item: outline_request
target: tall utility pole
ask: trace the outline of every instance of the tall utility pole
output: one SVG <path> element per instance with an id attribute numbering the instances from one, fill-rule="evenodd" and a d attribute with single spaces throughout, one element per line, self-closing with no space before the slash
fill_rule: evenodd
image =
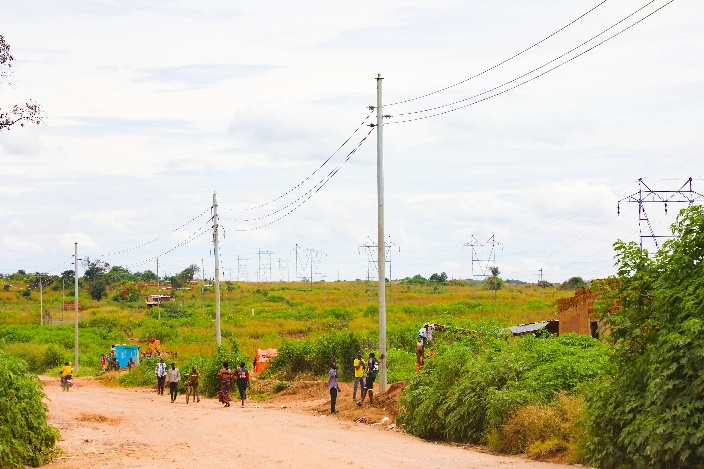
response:
<path id="1" fill-rule="evenodd" d="M 62 278 L 62 316 L 61 323 L 63 326 L 64 322 L 65 302 L 65 279 Z"/>
<path id="2" fill-rule="evenodd" d="M 157 302 L 158 320 L 160 320 L 160 304 L 161 300 L 160 291 L 159 270 L 159 259 L 157 256 L 156 260 L 156 264 L 157 286 Z"/>
<path id="3" fill-rule="evenodd" d="M 377 121 L 376 125 L 377 135 L 377 181 L 378 203 L 378 283 L 379 319 L 379 350 L 380 356 L 379 360 L 380 364 L 379 376 L 380 382 L 380 393 L 386 392 L 387 381 L 386 359 L 386 309 L 385 286 L 385 246 L 384 223 L 384 188 L 383 165 L 383 118 L 382 91 L 382 79 L 381 74 L 378 74 L 377 80 Z"/>
<path id="4" fill-rule="evenodd" d="M 246 262 L 250 259 L 246 258 L 242 258 L 238 255 L 237 261 L 238 269 L 237 267 L 238 275 L 238 281 L 248 281 L 247 265 Z M 240 261 L 243 261 L 241 265 Z"/>
<path id="5" fill-rule="evenodd" d="M 42 278 L 40 275 L 39 278 L 40 298 L 40 326 L 43 326 L 43 295 L 42 282 Z"/>
<path id="6" fill-rule="evenodd" d="M 215 285 L 216 319 L 216 345 L 221 345 L 220 311 L 220 300 L 219 277 L 219 263 L 218 240 L 218 220 L 216 194 L 214 191 L 213 198 L 213 224 L 214 222 L 213 231 L 214 250 L 215 264 L 215 272 L 214 270 L 215 277 L 214 281 Z"/>
<path id="7" fill-rule="evenodd" d="M 261 282 L 262 266 L 262 255 L 266 256 L 264 257 L 265 261 L 264 272 L 266 273 L 268 269 L 268 276 L 265 281 L 272 281 L 271 275 L 272 277 L 271 257 L 272 251 L 264 251 L 260 249 L 258 252 L 258 270 L 257 281 Z"/>
<path id="8" fill-rule="evenodd" d="M 74 368 L 78 371 L 79 363 L 79 351 L 78 346 L 79 342 L 78 329 L 78 302 L 79 298 L 78 293 L 78 271 L 77 242 L 75 242 L 74 267 L 74 285 L 75 289 L 74 294 L 75 325 L 75 345 Z"/>

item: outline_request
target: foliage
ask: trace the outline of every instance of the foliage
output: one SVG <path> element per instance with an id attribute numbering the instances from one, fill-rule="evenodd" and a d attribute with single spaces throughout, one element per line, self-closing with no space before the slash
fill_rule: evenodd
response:
<path id="1" fill-rule="evenodd" d="M 496 291 L 502 289 L 504 286 L 504 282 L 499 276 L 500 271 L 498 267 L 490 267 L 489 269 L 492 275 L 487 277 L 484 281 L 484 287 L 488 290 Z"/>
<path id="2" fill-rule="evenodd" d="M 120 385 L 133 387 L 142 386 L 152 386 L 156 384 L 156 376 L 154 372 L 156 365 L 159 361 L 159 358 L 155 357 L 144 357 L 139 360 L 139 364 L 134 368 L 119 377 L 118 382 Z"/>
<path id="3" fill-rule="evenodd" d="M 701 418 L 704 413 L 704 319 L 702 312 L 704 301 L 704 207 L 694 206 L 680 212 L 671 230 L 677 239 L 668 240 L 652 258 L 634 243 L 615 242 L 618 277 L 599 283 L 596 288 L 601 296 L 595 307 L 603 323 L 611 332 L 609 338 L 615 349 L 610 361 L 608 379 L 589 396 L 589 419 L 591 435 L 588 447 L 592 463 L 605 467 L 625 466 L 639 468 L 700 467 L 704 458 L 704 429 Z"/>
<path id="4" fill-rule="evenodd" d="M 49 461 L 55 452 L 55 444 L 59 436 L 58 431 L 47 424 L 46 416 L 47 408 L 42 401 L 44 394 L 37 378 L 29 375 L 23 362 L 0 351 L 0 468 L 21 468 L 27 465 L 37 467 Z"/>
<path id="5" fill-rule="evenodd" d="M 586 282 L 580 277 L 571 277 L 570 279 L 564 282 L 559 287 L 564 290 L 572 290 L 583 289 L 587 287 Z"/>
<path id="6" fill-rule="evenodd" d="M 424 438 L 479 443 L 484 442 L 488 433 L 499 427 L 515 409 L 533 403 L 549 403 L 562 391 L 572 392 L 600 377 L 606 355 L 605 346 L 591 337 L 568 334 L 558 337 L 536 338 L 532 337 L 506 338 L 502 330 L 491 333 L 488 329 L 476 334 L 465 336 L 463 340 L 450 342 L 437 340 L 434 357 L 426 359 L 424 369 L 409 380 L 402 401 L 404 408 L 398 419 L 409 432 Z"/>
<path id="7" fill-rule="evenodd" d="M 353 332 L 338 333 L 334 330 L 314 341 L 309 339 L 295 341 L 291 340 L 284 340 L 278 351 L 278 356 L 271 359 L 270 364 L 267 371 L 269 375 L 281 374 L 285 376 L 293 376 L 306 373 L 322 376 L 326 376 L 330 368 L 330 364 L 333 360 L 337 362 L 340 378 L 344 380 L 350 380 L 354 378 L 353 362 L 356 357 L 358 351 L 368 350 L 371 345 L 361 334 Z"/>
<path id="8" fill-rule="evenodd" d="M 429 281 L 434 282 L 442 283 L 443 284 L 447 282 L 447 275 L 444 271 L 440 274 L 434 273 L 429 277 Z"/>
<path id="9" fill-rule="evenodd" d="M 579 453 L 579 447 L 582 443 L 582 418 L 585 405 L 583 395 L 571 396 L 562 391 L 554 401 L 547 404 L 537 403 L 518 408 L 499 426 L 493 429 L 488 436 L 488 448 L 495 452 L 509 454 L 527 453 L 536 459 L 540 459 L 550 453 L 556 451 L 570 450 L 574 453 Z"/>

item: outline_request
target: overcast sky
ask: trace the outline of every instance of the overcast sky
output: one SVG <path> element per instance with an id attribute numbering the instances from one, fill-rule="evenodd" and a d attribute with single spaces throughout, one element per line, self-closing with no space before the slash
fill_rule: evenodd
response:
<path id="1" fill-rule="evenodd" d="M 56 273 L 71 268 L 75 241 L 81 257 L 98 258 L 134 271 L 155 270 L 158 255 L 160 274 L 176 273 L 194 263 L 213 271 L 211 205 L 216 191 L 221 225 L 220 252 L 224 279 L 294 280 L 312 273 L 314 281 L 376 277 L 376 254 L 363 247 L 377 241 L 377 177 L 375 115 L 367 108 L 376 104 L 376 76 L 383 76 L 384 130 L 385 227 L 392 279 L 444 272 L 451 278 L 477 278 L 494 258 L 503 278 L 537 281 L 561 282 L 575 275 L 589 280 L 613 274 L 613 241 L 640 241 L 637 203 L 617 202 L 638 191 L 640 177 L 653 191 L 677 190 L 692 176 L 694 190 L 704 194 L 704 1 L 676 0 L 645 19 L 668 0 L 551 0 L 487 2 L 440 1 L 274 2 L 200 1 L 194 2 L 26 0 L 3 5 L 0 29 L 15 56 L 10 83 L 0 84 L 0 108 L 34 98 L 43 108 L 47 125 L 0 131 L 0 274 L 24 270 Z M 666 235 L 681 204 L 647 204 L 647 214 L 656 235 Z M 644 246 L 653 251 L 653 241 L 645 238 Z"/>

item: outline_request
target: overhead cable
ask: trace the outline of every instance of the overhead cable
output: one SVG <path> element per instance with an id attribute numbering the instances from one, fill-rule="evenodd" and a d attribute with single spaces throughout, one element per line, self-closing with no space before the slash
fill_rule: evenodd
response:
<path id="1" fill-rule="evenodd" d="M 385 104 L 385 106 L 391 106 L 405 103 L 417 100 L 437 94 L 460 85 L 499 67 L 504 64 L 530 50 L 551 38 L 575 23 L 589 14 L 605 3 L 608 0 L 603 0 L 595 6 L 569 23 L 541 40 L 525 49 L 497 64 L 477 74 L 457 83 L 429 93 L 413 98 L 389 104 Z"/>
<path id="2" fill-rule="evenodd" d="M 185 223 L 165 234 L 157 238 L 134 247 L 122 250 L 104 254 L 101 254 L 101 257 L 115 255 L 135 250 L 153 243 L 175 232 L 191 223 L 205 214 L 213 208 L 209 206 L 209 208 L 202 212 Z"/>
<path id="3" fill-rule="evenodd" d="M 453 112 L 482 102 L 503 94 L 539 78 L 551 72 L 593 50 L 630 29 L 656 13 L 675 1 L 671 0 L 666 3 L 652 12 L 615 34 L 569 59 L 537 75 L 513 86 L 473 102 L 438 113 L 425 116 L 390 122 L 389 124 L 395 124 L 404 123 L 432 118 Z M 515 81 L 521 77 L 511 80 L 511 82 Z M 481 93 L 483 94 L 490 92 L 491 90 Z M 502 85 L 496 88 L 504 86 Z"/>
<path id="4" fill-rule="evenodd" d="M 365 124 L 369 118 L 374 112 L 375 108 L 371 108 L 369 114 L 365 118 L 346 140 L 314 171 L 308 176 L 289 190 L 268 202 L 241 210 L 242 211 L 248 211 L 257 209 L 271 204 L 286 196 L 304 184 L 329 162 L 355 135 Z M 222 207 L 226 210 L 234 211 L 238 209 Z"/>

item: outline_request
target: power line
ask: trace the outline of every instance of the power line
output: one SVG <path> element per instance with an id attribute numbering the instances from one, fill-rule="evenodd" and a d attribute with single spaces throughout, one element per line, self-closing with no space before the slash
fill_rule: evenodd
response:
<path id="1" fill-rule="evenodd" d="M 177 231 L 191 223 L 205 214 L 213 208 L 209 206 L 209 208 L 205 210 L 185 223 L 165 234 L 159 237 L 147 242 L 131 248 L 123 250 L 105 254 L 99 255 L 102 257 L 120 254 L 132 251 L 142 247 L 146 246 L 155 242 Z"/>
<path id="2" fill-rule="evenodd" d="M 457 83 L 429 93 L 413 98 L 389 104 L 385 104 L 385 106 L 391 106 L 405 103 L 417 100 L 437 94 L 460 85 L 491 71 L 530 50 L 546 41 L 572 25 L 592 12 L 605 3 L 608 0 L 604 0 L 569 23 L 541 40 L 525 49 L 495 65 L 475 75 L 461 81 Z"/>
<path id="3" fill-rule="evenodd" d="M 275 219 L 264 224 L 251 228 L 235 228 L 235 231 L 241 232 L 246 231 L 251 231 L 264 228 L 273 224 L 281 220 L 299 208 L 309 200 L 314 195 L 324 187 L 329 181 L 342 167 L 346 163 L 350 160 L 352 156 L 362 145 L 374 130 L 373 127 L 360 141 L 358 145 L 348 153 L 346 157 L 337 167 L 332 170 L 321 180 L 305 193 L 289 204 L 269 214 L 259 217 L 248 219 L 243 219 L 239 220 L 221 216 L 221 218 L 236 222 L 249 222 L 261 220 L 274 216 L 294 205 L 292 209 Z"/>
<path id="4" fill-rule="evenodd" d="M 277 201 L 286 196 L 304 184 L 329 162 L 355 135 L 365 124 L 374 111 L 373 109 L 370 109 L 371 112 L 367 116 L 344 142 L 313 172 L 308 176 L 289 190 L 272 200 L 263 204 L 240 210 L 243 211 L 248 211 L 253 210 L 272 204 Z M 233 211 L 236 209 L 226 208 L 223 209 Z"/>
<path id="5" fill-rule="evenodd" d="M 537 79 L 561 67 L 593 50 L 630 29 L 659 11 L 675 1 L 671 0 L 668 2 L 624 29 L 569 59 L 535 76 L 506 89 L 473 102 L 441 112 L 425 116 L 389 122 L 389 124 L 396 124 L 405 123 L 437 117 L 483 102 L 508 92 Z M 475 96 L 476 97 L 490 92 L 504 86 L 504 84 Z M 506 84 L 513 82 L 527 75 L 526 74 L 512 80 Z"/>
<path id="6" fill-rule="evenodd" d="M 555 62 L 585 45 L 622 23 L 654 2 L 656 0 L 650 0 L 649 2 L 627 16 L 603 31 L 577 46 L 534 69 L 509 81 L 481 93 L 447 104 L 418 111 L 413 111 L 405 113 L 396 113 L 400 116 L 405 115 L 410 115 L 433 111 L 449 107 L 464 102 L 468 101 L 496 90 L 525 77 L 545 67 L 551 63 Z"/>

